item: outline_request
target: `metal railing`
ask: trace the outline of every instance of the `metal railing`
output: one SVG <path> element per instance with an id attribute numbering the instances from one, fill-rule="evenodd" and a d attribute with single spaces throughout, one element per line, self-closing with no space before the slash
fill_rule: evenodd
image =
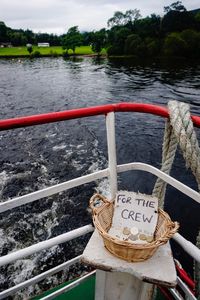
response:
<path id="1" fill-rule="evenodd" d="M 46 114 L 45 121 L 41 118 L 37 116 L 33 116 L 31 124 L 31 117 L 21 118 L 17 121 L 9 120 L 0 121 L 0 130 L 14 128 L 23 126 L 23 121 L 25 126 L 35 125 L 43 123 L 51 122 L 78 117 L 82 117 L 90 115 L 106 114 L 107 141 L 108 149 L 108 168 L 77 178 L 26 195 L 1 203 L 0 204 L 0 212 L 3 212 L 57 193 L 103 178 L 109 177 L 111 197 L 113 198 L 117 190 L 117 173 L 133 170 L 139 170 L 149 172 L 165 181 L 200 204 L 200 194 L 175 179 L 152 166 L 142 163 L 132 163 L 121 165 L 117 165 L 117 161 L 115 139 L 115 115 L 114 111 L 137 111 L 157 114 L 166 117 L 168 116 L 167 110 L 164 108 L 153 110 L 156 106 L 150 105 L 151 106 L 137 104 L 136 106 L 129 104 L 127 105 L 129 106 L 121 105 L 121 110 L 119 105 L 104 106 L 107 108 L 100 107 L 96 112 L 93 107 L 92 109 L 84 109 L 83 116 L 76 110 L 76 113 L 72 113 L 72 118 L 67 111 L 67 118 L 62 116 L 62 118 L 58 120 L 58 113 L 54 113 L 54 118 Z M 56 237 L 8 254 L 0 258 L 0 266 L 2 266 L 40 251 L 71 240 L 93 231 L 92 225 L 87 225 L 82 227 L 60 235 Z M 73 259 L 47 271 L 6 290 L 0 293 L 0 300 L 15 293 L 19 290 L 34 284 L 53 274 L 65 269 L 80 260 L 81 256 L 79 256 Z M 196 260 L 200 263 L 200 250 L 194 245 L 179 234 L 177 232 L 172 238 L 182 246 L 184 250 L 192 256 Z M 65 287 L 51 295 L 43 298 L 44 299 L 52 299 L 61 293 L 63 293 L 79 284 L 95 273 L 93 272 Z M 191 299 L 195 299 L 193 294 L 182 283 L 179 279 L 178 283 Z M 197 126 L 200 126 L 200 117 L 193 117 L 193 120 Z M 175 292 L 172 288 L 171 292 L 174 294 Z"/>

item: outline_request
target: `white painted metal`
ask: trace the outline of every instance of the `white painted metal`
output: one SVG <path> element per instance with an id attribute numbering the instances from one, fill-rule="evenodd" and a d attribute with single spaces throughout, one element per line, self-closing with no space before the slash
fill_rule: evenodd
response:
<path id="1" fill-rule="evenodd" d="M 184 300 L 184 298 L 178 293 L 177 292 L 175 289 L 170 288 L 169 290 L 172 295 L 173 295 L 174 299 L 179 300 Z"/>
<path id="2" fill-rule="evenodd" d="M 197 202 L 200 203 L 200 194 L 172 177 L 168 175 L 156 168 L 150 165 L 143 163 L 138 163 L 131 163 L 120 165 L 117 166 L 117 171 L 120 173 L 126 171 L 135 170 L 139 170 L 148 172 L 160 178 L 183 193 L 190 197 Z"/>
<path id="3" fill-rule="evenodd" d="M 69 181 L 38 191 L 19 197 L 17 197 L 11 200 L 5 201 L 7 202 L 0 203 L 0 213 L 8 210 L 40 199 L 72 188 L 102 178 L 107 177 L 109 173 L 108 169 L 103 169 L 105 170 L 98 171 L 94 173 L 73 179 Z M 122 172 L 133 170 L 139 170 L 149 172 L 154 175 L 162 179 L 171 185 L 190 197 L 197 202 L 200 203 L 200 194 L 172 177 L 168 175 L 156 168 L 147 164 L 141 163 L 128 163 L 130 164 L 118 165 L 117 168 L 117 172 L 121 173 Z M 115 182 L 113 184 L 113 192 L 116 188 Z"/>
<path id="4" fill-rule="evenodd" d="M 117 272 L 113 273 L 107 273 L 102 271 L 98 276 L 98 280 L 96 286 L 95 296 L 95 300 L 116 300 L 114 299 L 123 300 L 130 300 L 128 299 L 135 300 L 143 300 L 150 299 L 145 297 L 145 293 L 142 294 L 143 299 L 139 297 L 140 291 L 145 289 L 144 285 L 142 281 L 129 274 Z M 117 158 L 116 153 L 115 130 L 115 116 L 113 112 L 112 112 L 107 115 L 106 119 L 107 137 L 108 152 L 109 174 L 109 179 L 110 185 L 111 199 L 114 199 L 117 191 Z"/>
<path id="5" fill-rule="evenodd" d="M 99 269 L 96 270 L 96 274 L 95 291 L 95 300 L 100 300 L 105 299 L 105 294 L 104 290 L 105 292 L 106 281 L 107 279 L 106 272 Z"/>
<path id="6" fill-rule="evenodd" d="M 95 296 L 95 300 L 102 300 L 100 299 L 109 300 L 113 299 L 124 300 L 129 300 L 127 299 L 136 300 L 147 300 L 151 299 L 153 291 L 153 285 L 146 283 L 144 283 L 138 279 L 127 273 L 118 273 L 120 272 L 108 273 L 98 270 L 96 272 L 96 287 L 97 285 Z M 106 295 L 104 294 L 105 289 L 108 291 Z M 100 285 L 103 281 L 104 285 Z M 105 278 L 105 273 L 107 275 Z M 103 280 L 106 278 L 106 281 Z"/>
<path id="7" fill-rule="evenodd" d="M 80 278 L 68 285 L 54 292 L 53 293 L 42 298 L 39 299 L 41 300 L 48 300 L 46 299 L 50 300 L 53 299 L 58 296 L 74 288 L 82 283 L 95 274 L 96 271 L 93 271 L 84 276 Z M 84 300 L 84 296 L 83 294 L 83 298 Z"/>
<path id="8" fill-rule="evenodd" d="M 57 273 L 62 270 L 63 270 L 80 261 L 81 255 L 80 255 L 68 261 L 53 268 L 34 277 L 21 283 L 10 288 L 2 292 L 0 292 L 0 299 L 2 299 L 11 295 L 22 289 L 35 284 L 52 275 Z"/>
<path id="9" fill-rule="evenodd" d="M 86 234 L 93 231 L 94 229 L 92 225 L 87 225 L 71 231 L 60 235 L 56 237 L 38 243 L 34 245 L 32 245 L 26 248 L 8 254 L 0 257 L 0 266 L 2 266 L 12 262 L 18 259 L 24 258 L 33 254 L 39 251 L 47 249 L 54 246 L 71 240 Z"/>
<path id="10" fill-rule="evenodd" d="M 105 170 L 98 171 L 94 173 L 73 179 L 69 181 L 38 191 L 19 197 L 17 197 L 11 200 L 5 201 L 7 202 L 0 203 L 0 213 L 27 203 L 30 203 L 37 200 L 72 188 L 108 176 L 108 169 L 103 169 Z M 149 172 L 154 175 L 162 179 L 171 185 L 190 197 L 197 202 L 200 203 L 200 194 L 172 177 L 168 175 L 156 168 L 147 164 L 141 163 L 128 163 L 130 164 L 118 165 L 117 170 L 119 173 L 132 170 L 139 170 Z M 113 192 L 116 188 L 115 182 L 113 185 Z M 115 177 L 114 183 L 116 179 Z M 111 175 L 114 176 L 116 175 Z"/>
<path id="11" fill-rule="evenodd" d="M 17 197 L 11 200 L 5 201 L 7 202 L 0 203 L 0 213 L 16 207 L 18 207 L 27 203 L 31 203 L 32 202 L 48 196 L 70 189 L 95 180 L 108 176 L 108 169 L 103 169 L 105 170 L 98 171 L 91 174 L 79 177 L 66 182 L 55 185 L 35 192 L 19 197 Z"/>
<path id="12" fill-rule="evenodd" d="M 107 114 L 106 119 L 107 142 L 108 154 L 108 161 L 109 179 L 110 187 L 111 199 L 114 199 L 117 191 L 117 161 L 116 152 L 115 131 L 115 114 L 112 112 Z M 102 300 L 106 299 L 108 291 L 107 292 L 108 286 L 107 287 L 106 284 L 109 275 L 106 272 L 97 270 L 97 277 L 95 289 L 95 300 Z"/>
<path id="13" fill-rule="evenodd" d="M 109 178 L 111 195 L 111 199 L 114 199 L 115 195 L 117 191 L 117 162 L 116 151 L 115 132 L 115 117 L 114 112 L 110 112 L 106 117 L 107 138 L 108 156 L 108 160 L 109 168 L 108 166 L 109 172 Z"/>
<path id="14" fill-rule="evenodd" d="M 154 289 L 154 285 L 147 283 L 143 282 L 143 285 L 141 287 L 139 297 L 141 298 L 139 298 L 140 300 L 147 299 L 149 300 L 153 298 Z"/>
<path id="15" fill-rule="evenodd" d="M 200 249 L 198 248 L 193 244 L 189 241 L 187 240 L 178 233 L 176 233 L 172 238 L 180 245 L 181 245 L 182 248 L 191 256 L 198 262 L 200 263 Z"/>
<path id="16" fill-rule="evenodd" d="M 197 300 L 197 299 L 192 293 L 188 287 L 181 279 L 181 278 L 178 277 L 178 284 L 187 296 L 187 300 Z"/>
<path id="17" fill-rule="evenodd" d="M 139 300 L 147 300 L 151 299 L 152 294 L 151 291 L 151 285 L 142 282 L 142 281 L 128 273 L 113 272 L 107 274 L 107 278 L 105 288 L 107 292 L 104 299 L 107 300 Z"/>

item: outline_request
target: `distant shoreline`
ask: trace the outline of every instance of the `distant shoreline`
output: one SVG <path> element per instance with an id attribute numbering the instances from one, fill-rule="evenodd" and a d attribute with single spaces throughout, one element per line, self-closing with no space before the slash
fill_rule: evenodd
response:
<path id="1" fill-rule="evenodd" d="M 94 57 L 92 58 L 98 57 L 97 53 L 93 52 L 90 46 L 83 46 L 77 47 L 74 54 L 70 49 L 68 54 L 64 55 L 65 50 L 60 46 L 45 47 L 41 47 L 33 46 L 33 50 L 32 55 L 29 54 L 26 47 L 22 47 L 0 48 L 0 59 L 21 59 L 25 58 L 29 59 L 40 58 L 54 58 L 58 57 L 69 58 Z M 103 58 L 107 57 L 112 60 L 112 59 L 133 60 L 138 63 L 155 62 L 170 62 L 172 63 L 177 62 L 185 64 L 185 57 L 180 55 L 181 56 L 174 56 L 160 55 L 152 57 L 145 57 L 133 55 L 107 55 L 106 49 L 103 49 L 100 57 Z M 200 59 L 190 57 L 192 58 L 187 58 L 187 62 L 195 62 L 200 65 Z"/>
<path id="2" fill-rule="evenodd" d="M 76 48 L 75 52 L 74 54 L 72 50 L 69 50 L 67 55 L 65 54 L 65 50 L 60 46 L 45 47 L 41 47 L 33 46 L 33 50 L 31 54 L 29 53 L 28 52 L 26 47 L 22 47 L 10 47 L 0 48 L 0 58 L 29 58 L 48 57 L 52 57 L 69 56 L 86 56 L 93 57 L 97 56 L 97 54 L 93 52 L 90 46 L 81 46 Z M 102 55 L 105 56 L 106 54 L 106 50 L 102 50 Z"/>
<path id="3" fill-rule="evenodd" d="M 0 53 L 0 59 L 3 58 L 8 58 L 12 59 L 17 58 L 41 58 L 50 57 L 54 58 L 59 57 L 65 57 L 61 54 L 56 55 L 46 54 L 42 54 L 39 56 L 22 55 L 1 55 Z M 99 55 L 95 54 L 69 54 L 68 58 L 69 57 L 96 57 Z M 102 55 L 100 56 L 102 57 L 106 57 L 106 55 L 104 54 Z"/>

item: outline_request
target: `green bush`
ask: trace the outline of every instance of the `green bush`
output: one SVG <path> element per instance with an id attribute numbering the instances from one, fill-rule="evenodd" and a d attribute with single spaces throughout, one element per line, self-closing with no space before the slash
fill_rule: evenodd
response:
<path id="1" fill-rule="evenodd" d="M 30 43 L 27 47 L 27 51 L 29 52 L 30 55 L 33 51 L 33 48 L 31 44 Z"/>
<path id="2" fill-rule="evenodd" d="M 32 53 L 31 52 L 31 57 L 35 58 L 36 57 L 40 57 L 41 55 L 40 51 L 37 50 L 35 51 Z"/>
<path id="3" fill-rule="evenodd" d="M 114 45 L 109 47 L 108 47 L 107 51 L 107 55 L 109 56 L 116 55 L 122 55 L 122 51 L 121 47 L 117 46 L 118 45 Z"/>
<path id="4" fill-rule="evenodd" d="M 200 55 L 200 33 L 190 29 L 188 29 L 181 32 L 180 37 L 185 41 L 186 45 L 186 55 L 192 57 L 198 57 L 196 56 Z"/>
<path id="5" fill-rule="evenodd" d="M 110 49 L 109 47 L 108 55 L 122 55 L 124 54 L 124 50 L 125 42 L 127 38 L 130 35 L 131 31 L 127 28 L 123 27 L 119 26 L 121 27 L 115 27 L 112 29 L 111 30 L 109 34 L 108 41 L 111 45 Z"/>
<path id="6" fill-rule="evenodd" d="M 160 52 L 160 43 L 158 39 L 148 38 L 145 39 L 146 51 L 146 55 L 150 57 L 157 56 Z"/>
<path id="7" fill-rule="evenodd" d="M 50 56 L 53 57 L 58 57 L 58 53 L 55 51 L 51 50 L 50 52 Z"/>
<path id="8" fill-rule="evenodd" d="M 145 55 L 146 51 L 146 49 L 145 44 L 143 40 L 139 35 L 135 34 L 132 34 L 128 36 L 125 42 L 124 51 L 125 54 L 130 55 L 134 55 L 138 56 Z"/>
<path id="9" fill-rule="evenodd" d="M 163 52 L 164 50 L 164 54 L 171 56 L 185 56 L 187 51 L 187 44 L 183 38 L 182 38 L 180 33 L 176 33 L 175 32 L 171 33 L 165 38 Z"/>
<path id="10" fill-rule="evenodd" d="M 69 56 L 68 50 L 64 51 L 63 52 L 63 57 L 68 58 Z"/>

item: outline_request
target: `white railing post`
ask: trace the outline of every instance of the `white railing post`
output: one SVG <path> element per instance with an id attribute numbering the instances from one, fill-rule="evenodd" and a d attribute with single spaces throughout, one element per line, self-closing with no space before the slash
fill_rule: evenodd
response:
<path id="1" fill-rule="evenodd" d="M 97 270 L 96 274 L 95 300 L 107 300 L 105 299 L 113 300 L 117 299 L 122 300 L 144 300 L 151 299 L 152 291 L 152 285 L 145 283 L 130 274 L 118 272 L 108 272 Z M 116 153 L 115 130 L 115 116 L 114 112 L 110 112 L 106 117 L 107 140 L 108 154 L 108 166 L 109 178 L 111 197 L 112 201 L 114 199 L 118 188 L 117 179 L 117 157 Z"/>
<path id="2" fill-rule="evenodd" d="M 115 132 L 115 116 L 114 112 L 110 112 L 106 117 L 107 140 L 108 154 L 108 163 L 109 177 L 110 185 L 111 197 L 113 200 L 117 191 L 117 160 L 116 151 Z"/>
<path id="3" fill-rule="evenodd" d="M 107 139 L 108 161 L 108 173 L 110 188 L 111 199 L 114 199 L 115 195 L 117 191 L 117 159 L 116 152 L 115 131 L 115 116 L 114 112 L 111 112 L 106 115 L 106 123 Z M 107 295 L 106 286 L 106 282 L 108 278 L 109 274 L 103 271 L 97 270 L 96 271 L 96 279 L 95 296 L 95 300 L 102 300 L 106 299 L 106 293 Z"/>

